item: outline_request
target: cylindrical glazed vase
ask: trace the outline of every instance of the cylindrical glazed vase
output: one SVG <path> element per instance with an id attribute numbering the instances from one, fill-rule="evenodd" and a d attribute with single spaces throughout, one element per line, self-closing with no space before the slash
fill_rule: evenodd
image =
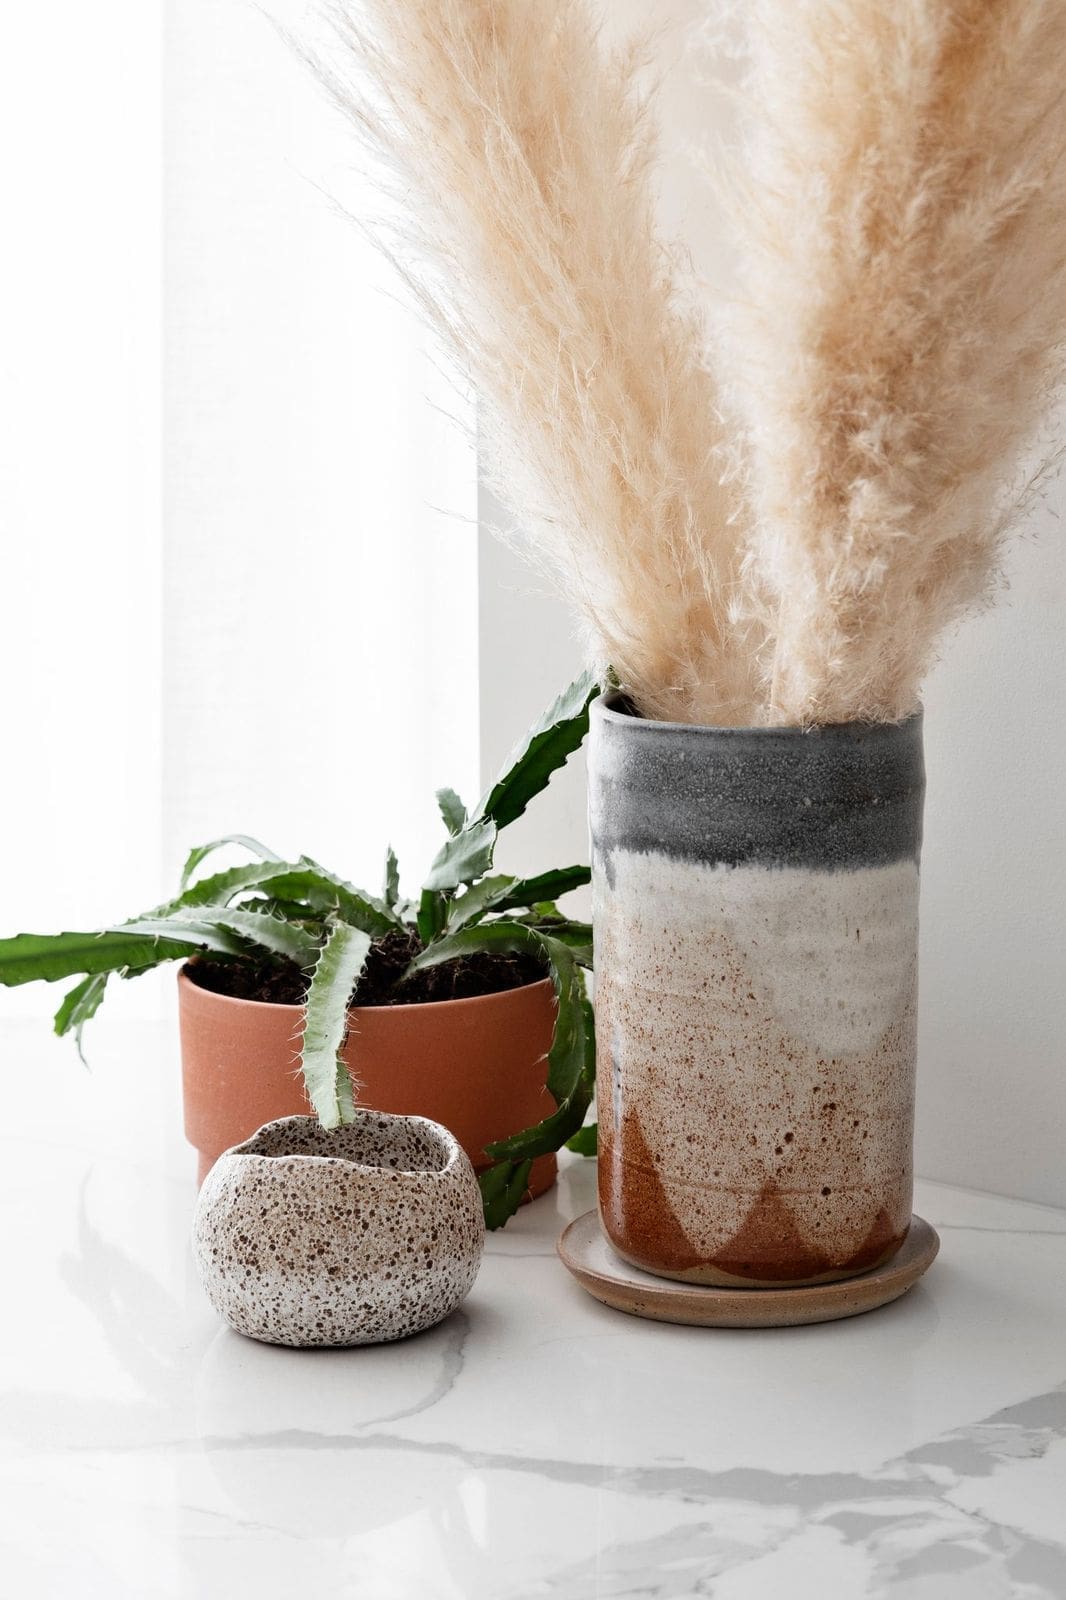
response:
<path id="1" fill-rule="evenodd" d="M 641 719 L 616 695 L 592 707 L 589 773 L 595 934 L 601 1220 L 613 1247 L 630 1262 L 659 1275 L 696 1283 L 760 1287 L 823 1282 L 859 1274 L 891 1258 L 906 1237 L 911 1215 L 919 867 L 924 776 L 921 714 L 897 725 L 851 724 L 808 730 L 695 728 Z"/>

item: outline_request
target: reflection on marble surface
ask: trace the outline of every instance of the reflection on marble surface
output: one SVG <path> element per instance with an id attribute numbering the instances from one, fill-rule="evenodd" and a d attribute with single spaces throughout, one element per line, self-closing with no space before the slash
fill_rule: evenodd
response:
<path id="1" fill-rule="evenodd" d="M 986 1600 L 1062 1600 L 1066 1586 L 1066 1213 L 923 1184 L 917 1206 L 942 1232 L 943 1251 L 926 1280 L 900 1302 L 854 1321 L 793 1330 L 715 1331 L 654 1325 L 614 1313 L 585 1296 L 556 1261 L 553 1242 L 562 1223 L 594 1203 L 591 1165 L 568 1163 L 560 1187 L 491 1239 L 483 1273 L 461 1313 L 406 1344 L 333 1352 L 271 1350 L 221 1328 L 200 1295 L 187 1253 L 195 1158 L 181 1143 L 175 1053 L 170 1032 L 105 1021 L 98 1030 L 92 1079 L 38 1027 L 7 1024 L 0 1035 L 19 1105 L 1 1136 L 0 1192 L 9 1283 L 0 1392 L 0 1594 L 82 1600 L 321 1596 L 363 1600 L 510 1600 L 712 1596 L 716 1600 Z M 29 1122 L 46 1075 L 60 1107 L 47 1122 Z"/>

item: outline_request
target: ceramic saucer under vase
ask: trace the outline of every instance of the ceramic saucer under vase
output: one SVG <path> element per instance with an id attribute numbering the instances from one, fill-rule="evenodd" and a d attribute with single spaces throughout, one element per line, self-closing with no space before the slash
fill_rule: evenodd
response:
<path id="1" fill-rule="evenodd" d="M 791 1326 L 837 1320 L 870 1311 L 899 1298 L 923 1276 L 938 1254 L 940 1240 L 933 1226 L 915 1215 L 903 1245 L 890 1261 L 859 1276 L 837 1281 L 793 1288 L 726 1288 L 695 1285 L 654 1276 L 628 1263 L 615 1253 L 602 1231 L 597 1210 L 590 1210 L 571 1223 L 560 1236 L 557 1248 L 563 1263 L 586 1291 L 609 1307 L 649 1319 L 696 1326 L 745 1328 Z"/>

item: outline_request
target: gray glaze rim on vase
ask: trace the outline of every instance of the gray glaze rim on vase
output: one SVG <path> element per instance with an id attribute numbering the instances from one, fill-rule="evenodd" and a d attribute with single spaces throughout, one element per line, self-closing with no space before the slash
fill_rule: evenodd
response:
<path id="1" fill-rule="evenodd" d="M 639 717 L 618 692 L 596 698 L 590 711 L 597 760 L 590 786 L 590 823 L 594 843 L 610 877 L 612 849 L 653 852 L 705 864 L 807 867 L 824 871 L 877 866 L 920 855 L 925 781 L 921 710 L 898 724 L 850 723 L 805 729 L 797 727 L 729 728 L 659 722 Z"/>

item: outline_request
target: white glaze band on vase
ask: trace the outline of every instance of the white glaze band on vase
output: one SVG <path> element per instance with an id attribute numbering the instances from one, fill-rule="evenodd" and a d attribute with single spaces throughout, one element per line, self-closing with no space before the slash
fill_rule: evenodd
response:
<path id="1" fill-rule="evenodd" d="M 589 771 L 597 987 L 600 1215 L 606 1234 L 619 1254 L 645 1270 L 695 1283 L 761 1286 L 831 1281 L 871 1269 L 897 1252 L 910 1225 L 916 1040 L 918 896 L 924 773 L 920 712 L 899 725 L 855 724 L 818 728 L 717 729 L 645 721 L 613 694 L 592 705 Z"/>

